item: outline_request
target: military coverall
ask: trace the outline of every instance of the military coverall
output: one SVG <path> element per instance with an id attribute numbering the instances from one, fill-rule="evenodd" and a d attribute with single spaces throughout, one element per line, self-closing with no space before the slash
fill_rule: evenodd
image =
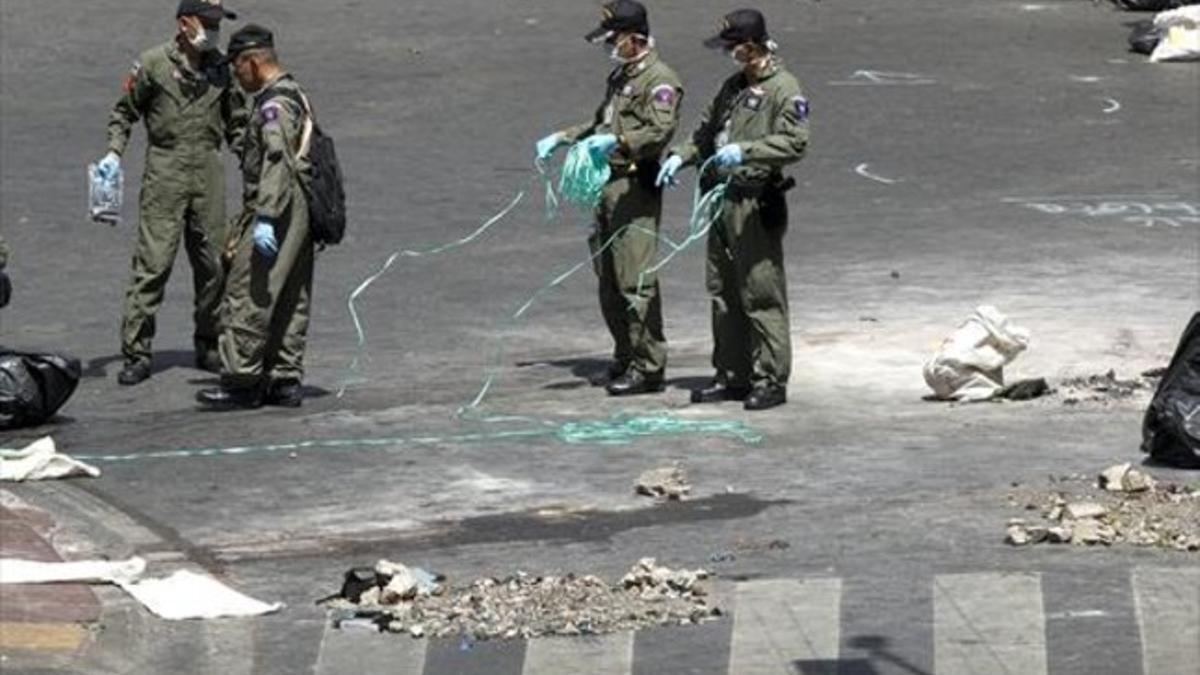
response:
<path id="1" fill-rule="evenodd" d="M 239 230 L 230 233 L 232 253 L 222 317 L 224 324 L 219 344 L 223 385 L 232 388 L 266 387 L 275 382 L 302 380 L 315 250 L 309 226 L 308 205 L 303 183 L 307 160 L 299 155 L 308 113 L 305 109 L 302 90 L 290 75 L 284 74 L 266 84 L 255 99 L 245 136 L 242 162 L 243 212 L 236 222 Z M 279 250 L 273 261 L 254 249 L 253 226 L 256 219 L 265 219 L 273 223 Z"/>
<path id="2" fill-rule="evenodd" d="M 124 93 L 112 110 L 107 129 L 109 151 L 121 155 L 125 151 L 135 122 L 144 119 L 148 140 L 140 197 L 138 237 L 132 263 L 132 278 L 125 297 L 121 333 L 123 353 L 127 361 L 150 361 L 151 343 L 156 330 L 155 315 L 162 302 L 182 233 L 193 274 L 194 298 L 194 341 L 198 356 L 215 353 L 223 279 L 220 251 L 225 231 L 224 169 L 220 150 L 223 139 L 236 149 L 241 131 L 234 84 L 226 66 L 212 65 L 194 70 L 174 40 L 144 52 L 126 79 Z"/>
<path id="3" fill-rule="evenodd" d="M 683 93 L 680 79 L 652 50 L 637 62 L 616 67 L 608 78 L 605 98 L 592 121 L 563 130 L 565 140 L 572 143 L 595 134 L 610 133 L 618 136 L 618 146 L 608 160 L 613 173 L 604 187 L 596 210 L 597 226 L 589 240 L 599 281 L 599 299 L 602 313 L 614 341 L 614 359 L 622 369 L 631 367 L 652 379 L 661 379 L 666 366 L 667 347 L 662 324 L 661 298 L 656 274 L 642 272 L 653 265 L 656 256 L 662 203 L 661 190 L 654 185 L 661 155 L 678 126 L 678 106 Z"/>
<path id="4" fill-rule="evenodd" d="M 737 143 L 743 151 L 743 162 L 722 176 L 712 169 L 700 178 L 706 190 L 727 176 L 731 180 L 720 220 L 710 230 L 707 241 L 706 284 L 711 300 L 714 366 L 718 381 L 732 388 L 786 386 L 791 370 L 791 349 L 786 280 L 782 244 L 787 225 L 787 207 L 784 192 L 795 182 L 783 177 L 782 168 L 802 158 L 808 145 L 808 101 L 798 81 L 775 60 L 754 83 L 740 72 L 727 79 L 706 110 L 690 141 L 672 150 L 687 164 L 703 163 L 726 143 Z"/>

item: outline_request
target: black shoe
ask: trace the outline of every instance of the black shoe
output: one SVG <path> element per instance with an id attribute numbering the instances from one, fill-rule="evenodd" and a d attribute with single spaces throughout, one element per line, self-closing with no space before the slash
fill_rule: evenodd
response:
<path id="1" fill-rule="evenodd" d="M 753 411 L 764 410 L 778 406 L 787 402 L 786 387 L 775 385 L 766 385 L 755 388 L 746 398 L 743 406 L 745 410 Z"/>
<path id="2" fill-rule="evenodd" d="M 207 351 L 197 351 L 195 357 L 195 365 L 197 369 L 213 373 L 221 373 L 222 362 L 217 351 Z"/>
<path id="3" fill-rule="evenodd" d="M 197 401 L 211 409 L 221 411 L 239 409 L 253 409 L 261 407 L 263 403 L 262 393 L 256 388 L 232 388 L 220 387 L 213 389 L 207 389 L 199 391 L 196 396 Z"/>
<path id="4" fill-rule="evenodd" d="M 291 408 L 301 408 L 303 397 L 303 388 L 298 380 L 280 380 L 272 382 L 263 398 L 263 404 Z"/>
<path id="5" fill-rule="evenodd" d="M 631 368 L 624 374 L 612 380 L 606 387 L 608 394 L 614 396 L 622 396 L 661 392 L 664 388 L 663 375 L 649 376 L 635 369 Z"/>
<path id="6" fill-rule="evenodd" d="M 731 387 L 722 382 L 715 381 L 706 388 L 691 391 L 691 403 L 712 403 L 724 401 L 740 401 L 745 400 L 751 391 L 749 387 Z"/>
<path id="7" fill-rule="evenodd" d="M 138 360 L 134 361 L 127 361 L 122 369 L 118 374 L 117 379 L 118 383 L 125 386 L 129 386 L 136 385 L 148 379 L 151 375 L 151 365 L 149 361 L 145 360 Z"/>
<path id="8" fill-rule="evenodd" d="M 593 386 L 604 386 L 623 376 L 629 370 L 629 365 L 615 360 L 609 363 L 604 373 L 595 374 L 589 377 L 589 383 Z"/>

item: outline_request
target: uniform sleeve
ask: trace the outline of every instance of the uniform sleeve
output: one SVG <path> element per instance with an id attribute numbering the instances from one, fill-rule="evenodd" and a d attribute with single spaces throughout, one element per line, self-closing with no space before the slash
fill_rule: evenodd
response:
<path id="1" fill-rule="evenodd" d="M 700 121 L 688 141 L 672 148 L 671 153 L 679 155 L 685 166 L 697 164 L 705 160 L 715 153 L 715 138 L 719 131 L 718 126 L 721 122 L 716 119 L 718 103 L 726 97 L 726 84 L 706 106 L 701 115 Z"/>
<path id="2" fill-rule="evenodd" d="M 559 133 L 563 135 L 565 141 L 569 144 L 573 144 L 579 140 L 593 134 L 597 124 L 596 120 L 593 121 L 570 126 L 561 130 Z"/>
<path id="3" fill-rule="evenodd" d="M 303 113 L 294 102 L 286 98 L 277 96 L 263 103 L 256 114 L 262 116 L 263 157 L 255 212 L 259 217 L 276 220 L 282 217 L 291 203 L 295 183 L 296 159 L 303 123 Z"/>
<path id="4" fill-rule="evenodd" d="M 637 129 L 622 134 L 621 139 L 622 149 L 628 157 L 634 161 L 652 159 L 657 159 L 672 138 L 678 125 L 679 116 L 678 109 L 683 93 L 677 82 L 667 78 L 661 78 L 650 84 L 643 117 L 646 123 Z"/>
<path id="5" fill-rule="evenodd" d="M 130 138 L 133 127 L 145 114 L 154 91 L 154 84 L 141 62 L 135 62 L 123 84 L 123 94 L 111 111 L 107 128 L 108 150 L 119 155 L 123 154 Z"/>
<path id="6" fill-rule="evenodd" d="M 245 138 L 249 121 L 252 111 L 250 98 L 241 87 L 234 83 L 230 83 L 224 92 L 221 104 L 221 110 L 225 141 L 235 156 L 241 159 L 243 155 Z"/>
<path id="7" fill-rule="evenodd" d="M 771 132 L 767 135 L 754 141 L 741 143 L 745 164 L 751 166 L 782 167 L 800 160 L 805 154 L 809 138 L 809 102 L 797 85 L 781 91 L 775 103 L 775 109 Z"/>

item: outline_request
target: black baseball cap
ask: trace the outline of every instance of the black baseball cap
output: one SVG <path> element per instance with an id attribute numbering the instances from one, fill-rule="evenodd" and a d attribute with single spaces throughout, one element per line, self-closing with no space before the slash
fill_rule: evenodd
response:
<path id="1" fill-rule="evenodd" d="M 273 33 L 265 27 L 255 24 L 248 24 L 231 35 L 226 52 L 225 61 L 231 61 L 240 53 L 249 50 L 259 48 L 274 48 Z"/>
<path id="2" fill-rule="evenodd" d="M 770 39 L 765 26 L 765 18 L 760 11 L 753 9 L 739 9 L 728 14 L 723 17 L 718 34 L 704 41 L 705 47 L 730 49 L 740 44 L 750 42 L 762 45 L 766 45 Z"/>
<path id="3" fill-rule="evenodd" d="M 615 0 L 605 4 L 602 8 L 602 20 L 599 27 L 585 35 L 585 39 L 591 42 L 606 40 L 614 34 L 622 32 L 631 32 L 649 36 L 649 26 L 646 7 L 635 0 Z"/>
<path id="4" fill-rule="evenodd" d="M 177 17 L 192 15 L 215 21 L 222 19 L 236 20 L 237 16 L 235 12 L 223 6 L 219 0 L 180 0 L 177 11 Z"/>

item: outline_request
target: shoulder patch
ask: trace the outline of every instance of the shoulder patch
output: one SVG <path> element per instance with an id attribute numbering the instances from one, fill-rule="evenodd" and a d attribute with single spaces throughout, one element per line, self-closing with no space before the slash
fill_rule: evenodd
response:
<path id="1" fill-rule="evenodd" d="M 654 87 L 651 91 L 651 99 L 657 104 L 668 106 L 675 103 L 677 96 L 677 91 L 675 87 L 669 84 L 664 83 Z"/>
<path id="2" fill-rule="evenodd" d="M 130 70 L 123 79 L 122 86 L 123 91 L 128 94 L 132 92 L 134 88 L 137 79 L 140 75 L 143 67 L 140 61 L 134 61 Z"/>
<path id="3" fill-rule="evenodd" d="M 795 96 L 792 100 L 793 109 L 796 116 L 799 121 L 807 121 L 810 110 L 810 105 L 807 99 L 803 96 Z"/>
<path id="4" fill-rule="evenodd" d="M 260 107 L 260 114 L 265 124 L 270 124 L 277 123 L 281 114 L 282 109 L 281 104 L 274 100 L 269 100 Z"/>

